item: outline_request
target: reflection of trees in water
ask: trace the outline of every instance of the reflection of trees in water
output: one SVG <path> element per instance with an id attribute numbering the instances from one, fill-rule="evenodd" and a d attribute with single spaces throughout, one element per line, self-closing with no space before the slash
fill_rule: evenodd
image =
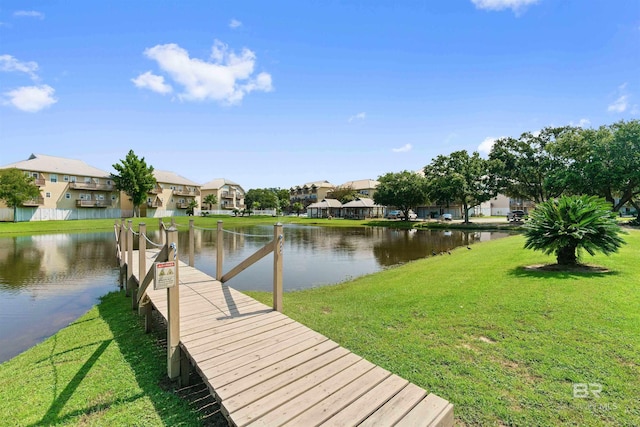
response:
<path id="1" fill-rule="evenodd" d="M 16 289 L 36 284 L 59 283 L 74 277 L 84 277 L 90 272 L 109 270 L 115 267 L 115 245 L 112 233 L 92 233 L 90 234 L 75 234 L 43 235 L 0 239 L 0 287 Z"/>
<path id="2" fill-rule="evenodd" d="M 421 230 L 414 230 L 390 230 L 382 241 L 378 241 L 374 244 L 373 253 L 379 263 L 384 266 L 390 266 L 418 259 L 441 254 L 447 255 L 447 252 L 457 247 L 466 246 L 479 239 L 479 233 L 470 233 L 459 231 Z"/>

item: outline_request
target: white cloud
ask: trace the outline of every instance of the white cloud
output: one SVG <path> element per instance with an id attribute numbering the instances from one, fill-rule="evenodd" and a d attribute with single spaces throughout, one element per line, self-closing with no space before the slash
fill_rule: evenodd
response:
<path id="1" fill-rule="evenodd" d="M 42 20 L 46 16 L 42 13 L 37 11 L 27 11 L 21 10 L 13 13 L 13 16 L 20 17 L 29 17 L 36 18 Z"/>
<path id="2" fill-rule="evenodd" d="M 575 126 L 579 127 L 584 128 L 590 125 L 591 121 L 585 118 L 582 118 L 576 123 L 572 121 L 568 124 L 571 126 Z"/>
<path id="3" fill-rule="evenodd" d="M 215 40 L 211 54 L 211 62 L 196 58 L 191 58 L 186 50 L 175 44 L 156 45 L 143 51 L 147 57 L 156 61 L 162 71 L 168 74 L 172 80 L 183 88 L 183 92 L 178 95 L 181 100 L 192 101 L 201 101 L 212 100 L 230 104 L 237 104 L 249 93 L 255 91 L 269 92 L 273 89 L 271 75 L 265 72 L 260 72 L 257 76 L 253 77 L 256 59 L 255 53 L 245 47 L 238 55 L 222 42 Z"/>
<path id="4" fill-rule="evenodd" d="M 242 26 L 242 22 L 238 20 L 234 19 L 231 19 L 230 24 L 229 22 L 229 27 L 233 29 L 235 29 Z"/>
<path id="5" fill-rule="evenodd" d="M 47 85 L 41 85 L 39 86 L 24 86 L 4 93 L 4 95 L 10 99 L 4 101 L 4 105 L 12 105 L 19 110 L 27 112 L 37 112 L 52 105 L 58 101 L 54 97 L 55 90 L 51 87 Z"/>
<path id="6" fill-rule="evenodd" d="M 401 147 L 397 148 L 393 148 L 392 151 L 395 152 L 399 153 L 400 152 L 408 152 L 412 150 L 412 145 L 408 143 Z"/>
<path id="7" fill-rule="evenodd" d="M 366 114 L 365 112 L 361 112 L 349 117 L 348 122 L 350 123 L 356 120 L 363 120 L 366 118 Z"/>
<path id="8" fill-rule="evenodd" d="M 629 95 L 627 89 L 627 84 L 626 82 L 618 86 L 617 93 L 618 96 L 614 102 L 610 104 L 607 108 L 608 112 L 621 113 L 625 112 L 627 110 L 631 107 L 629 103 Z"/>
<path id="9" fill-rule="evenodd" d="M 627 110 L 628 106 L 629 106 L 628 99 L 628 95 L 620 95 L 614 102 L 608 106 L 607 110 L 610 112 L 614 112 L 621 113 Z"/>
<path id="10" fill-rule="evenodd" d="M 153 72 L 149 71 L 140 75 L 136 78 L 130 80 L 139 88 L 146 88 L 155 92 L 162 94 L 167 94 L 172 92 L 173 88 L 169 85 L 164 82 L 164 77 L 152 74 Z"/>
<path id="11" fill-rule="evenodd" d="M 506 9 L 511 9 L 514 13 L 518 14 L 522 12 L 528 6 L 539 2 L 539 0 L 471 0 L 474 5 L 479 9 L 490 10 L 494 10 L 498 11 Z"/>
<path id="12" fill-rule="evenodd" d="M 11 55 L 4 54 L 6 55 L 0 55 L 0 71 L 13 72 L 11 71 L 23 72 L 27 74 L 34 80 L 39 80 L 36 72 L 38 68 L 38 63 L 31 61 L 27 62 L 23 62 L 18 60 Z"/>
<path id="13" fill-rule="evenodd" d="M 480 153 L 484 153 L 486 154 L 490 153 L 491 150 L 498 138 L 492 137 L 487 137 L 478 145 L 477 149 Z"/>

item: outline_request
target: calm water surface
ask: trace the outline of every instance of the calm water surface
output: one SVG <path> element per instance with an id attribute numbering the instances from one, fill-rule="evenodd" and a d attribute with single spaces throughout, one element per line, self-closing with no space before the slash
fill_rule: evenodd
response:
<path id="1" fill-rule="evenodd" d="M 53 334 L 79 317 L 97 302 L 99 297 L 118 288 L 118 270 L 116 265 L 113 232 L 100 233 L 43 235 L 7 238 L 0 238 L 0 362 L 5 361 Z M 493 232 L 464 233 L 457 231 L 399 230 L 381 228 L 333 228 L 285 225 L 284 267 L 283 280 L 285 291 L 302 289 L 336 283 L 410 261 L 440 254 L 459 246 L 467 246 L 479 241 L 505 237 L 507 233 Z M 273 226 L 257 226 L 231 230 L 244 234 L 225 233 L 224 244 L 225 248 L 224 271 L 226 272 L 261 247 L 273 237 Z M 238 290 L 270 290 L 272 285 L 272 256 L 269 255 L 227 283 Z M 195 233 L 195 266 L 211 275 L 215 276 L 215 231 L 197 229 Z M 188 261 L 186 251 L 188 236 L 185 228 L 180 228 L 178 247 L 186 249 L 179 254 L 182 261 Z M 150 239 L 158 243 L 159 235 L 151 233 Z"/>

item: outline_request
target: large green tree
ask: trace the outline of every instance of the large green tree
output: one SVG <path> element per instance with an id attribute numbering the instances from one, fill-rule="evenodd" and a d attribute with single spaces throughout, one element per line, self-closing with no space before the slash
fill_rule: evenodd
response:
<path id="1" fill-rule="evenodd" d="M 616 215 L 611 210 L 610 204 L 603 199 L 592 196 L 562 196 L 557 199 L 544 202 L 538 205 L 530 215 L 530 219 L 525 226 L 525 248 L 542 251 L 547 254 L 555 254 L 559 265 L 576 265 L 578 261 L 578 250 L 583 249 L 593 256 L 597 252 L 608 254 L 616 252 L 624 242 L 620 235 L 620 228 L 616 220 Z"/>
<path id="2" fill-rule="evenodd" d="M 403 211 L 405 221 L 409 221 L 409 211 L 427 202 L 426 180 L 423 176 L 414 172 L 404 171 L 397 173 L 388 173 L 378 178 L 379 184 L 374 195 L 374 201 L 376 204 L 395 207 Z"/>
<path id="3" fill-rule="evenodd" d="M 279 207 L 279 199 L 277 194 L 271 189 L 263 188 L 261 189 L 252 189 L 248 190 L 245 196 L 245 205 L 250 209 L 257 208 L 264 209 L 275 209 Z"/>
<path id="4" fill-rule="evenodd" d="M 555 154 L 565 158 L 568 165 L 566 176 L 566 181 L 571 192 L 577 194 L 587 194 L 602 197 L 610 203 L 613 211 L 617 211 L 627 203 L 637 204 L 640 193 L 640 120 L 621 121 L 609 126 L 602 126 L 597 129 L 581 129 L 560 138 L 552 148 Z"/>
<path id="5" fill-rule="evenodd" d="M 139 206 L 146 201 L 149 192 L 155 188 L 156 184 L 156 180 L 153 174 L 154 167 L 146 164 L 144 157 L 140 158 L 135 154 L 133 150 L 130 150 L 124 159 L 118 163 L 111 166 L 119 173 L 110 175 L 117 190 L 125 192 L 131 200 L 133 205 L 133 216 L 139 216 Z"/>
<path id="6" fill-rule="evenodd" d="M 465 224 L 469 222 L 469 210 L 494 196 L 496 192 L 496 185 L 489 172 L 489 165 L 488 161 L 480 157 L 479 152 L 474 152 L 470 156 L 466 150 L 452 152 L 449 156 L 439 155 L 428 165 L 424 167 L 424 172 L 427 183 L 427 192 L 429 199 L 441 204 L 458 203 L 462 206 Z"/>
<path id="7" fill-rule="evenodd" d="M 21 206 L 26 201 L 40 197 L 40 189 L 34 184 L 35 179 L 17 168 L 8 168 L 6 169 L 0 169 L 0 200 L 3 200 L 8 207 L 13 209 L 14 222 L 17 222 L 17 207 Z"/>
<path id="8" fill-rule="evenodd" d="M 575 132 L 576 128 L 568 127 L 547 127 L 536 133 L 526 132 L 518 138 L 507 137 L 498 139 L 493 146 L 489 156 L 491 171 L 496 180 L 499 191 L 511 197 L 534 201 L 538 203 L 557 197 L 564 193 L 567 188 L 566 175 L 567 165 L 560 156 L 555 155 L 550 149 L 554 142 L 569 133 Z"/>

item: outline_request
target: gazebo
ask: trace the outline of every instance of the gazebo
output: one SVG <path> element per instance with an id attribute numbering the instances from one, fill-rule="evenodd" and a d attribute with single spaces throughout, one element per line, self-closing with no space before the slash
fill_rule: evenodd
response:
<path id="1" fill-rule="evenodd" d="M 339 200 L 335 199 L 324 199 L 320 202 L 317 202 L 312 204 L 307 207 L 307 216 L 310 218 L 317 218 L 342 217 L 342 204 Z"/>
<path id="2" fill-rule="evenodd" d="M 375 204 L 373 200 L 369 198 L 356 198 L 356 199 L 343 205 L 342 204 L 343 217 L 353 219 L 378 218 L 383 216 L 384 208 L 383 206 Z"/>

